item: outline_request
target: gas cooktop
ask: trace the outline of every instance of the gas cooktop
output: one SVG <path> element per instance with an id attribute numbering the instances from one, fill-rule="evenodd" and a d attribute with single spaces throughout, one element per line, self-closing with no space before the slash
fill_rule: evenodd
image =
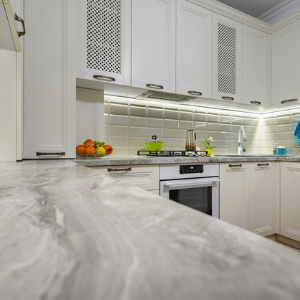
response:
<path id="1" fill-rule="evenodd" d="M 203 151 L 183 151 L 179 150 L 155 151 L 139 150 L 137 153 L 138 156 L 143 156 L 162 157 L 172 157 L 176 156 L 180 157 L 195 156 L 210 156 L 205 150 Z"/>

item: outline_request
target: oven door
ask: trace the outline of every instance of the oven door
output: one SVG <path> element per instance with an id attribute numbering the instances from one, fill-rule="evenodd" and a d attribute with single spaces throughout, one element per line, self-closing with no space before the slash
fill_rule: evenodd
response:
<path id="1" fill-rule="evenodd" d="M 219 219 L 219 185 L 220 179 L 217 177 L 212 177 L 210 178 L 202 178 L 192 179 L 176 180 L 160 181 L 160 196 L 177 202 L 200 211 Z"/>

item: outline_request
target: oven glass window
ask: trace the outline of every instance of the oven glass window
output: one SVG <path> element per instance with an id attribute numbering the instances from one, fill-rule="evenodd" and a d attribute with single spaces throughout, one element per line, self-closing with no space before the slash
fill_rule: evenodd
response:
<path id="1" fill-rule="evenodd" d="M 170 190 L 169 193 L 169 199 L 178 202 L 182 204 L 200 211 L 209 215 L 212 215 L 212 187 L 201 187 L 197 188 L 193 188 L 174 190 Z"/>

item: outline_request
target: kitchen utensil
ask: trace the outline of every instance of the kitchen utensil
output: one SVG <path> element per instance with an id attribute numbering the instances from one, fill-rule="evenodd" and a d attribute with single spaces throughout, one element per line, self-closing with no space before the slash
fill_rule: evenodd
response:
<path id="1" fill-rule="evenodd" d="M 161 151 L 162 147 L 163 144 L 165 144 L 161 141 L 157 141 L 157 136 L 155 135 L 153 135 L 151 141 L 144 142 L 145 146 L 146 144 L 146 149 L 149 151 Z"/>
<path id="2" fill-rule="evenodd" d="M 187 130 L 186 145 L 186 151 L 195 151 L 196 149 L 196 145 L 195 141 L 196 139 L 196 135 L 194 131 L 195 130 Z"/>

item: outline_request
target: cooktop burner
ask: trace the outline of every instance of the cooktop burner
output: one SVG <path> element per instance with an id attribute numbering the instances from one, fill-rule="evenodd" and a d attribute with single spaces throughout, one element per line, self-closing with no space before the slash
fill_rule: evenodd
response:
<path id="1" fill-rule="evenodd" d="M 137 153 L 138 156 L 145 156 L 164 157 L 172 157 L 176 156 L 180 157 L 195 156 L 209 156 L 209 155 L 205 150 L 203 151 L 179 151 L 181 150 L 175 151 L 155 151 L 139 150 Z"/>

